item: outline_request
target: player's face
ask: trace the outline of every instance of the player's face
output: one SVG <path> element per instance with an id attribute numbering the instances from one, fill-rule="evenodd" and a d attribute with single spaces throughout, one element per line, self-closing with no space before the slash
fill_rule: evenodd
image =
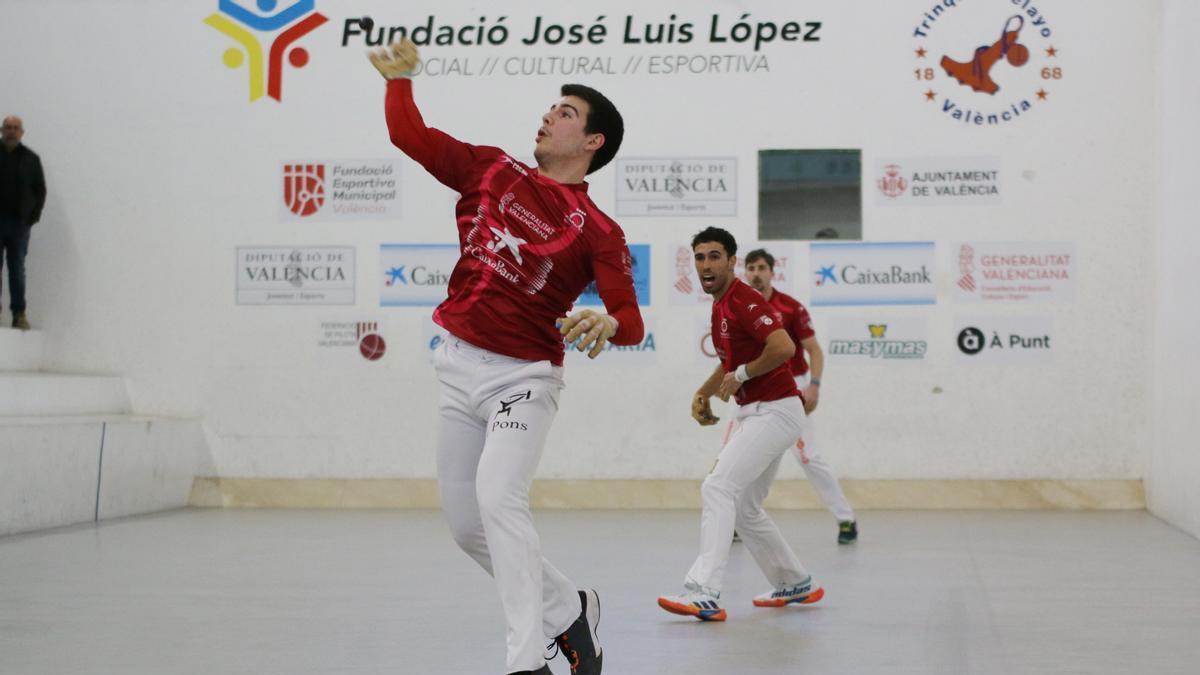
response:
<path id="1" fill-rule="evenodd" d="M 734 268 L 737 256 L 728 256 L 723 245 L 715 242 L 701 242 L 694 247 L 694 256 L 695 266 L 703 291 L 711 295 L 718 295 L 724 291 L 735 276 Z"/>
<path id="2" fill-rule="evenodd" d="M 558 100 L 542 118 L 542 124 L 536 135 L 534 155 L 539 164 L 544 164 L 548 160 L 574 157 L 588 151 L 597 149 L 602 142 L 601 134 L 585 134 L 586 121 L 589 108 L 587 102 L 575 96 L 565 96 Z"/>
<path id="3" fill-rule="evenodd" d="M 774 273 L 764 260 L 758 259 L 745 265 L 744 276 L 745 281 L 761 293 L 766 293 L 771 287 L 771 281 Z"/>

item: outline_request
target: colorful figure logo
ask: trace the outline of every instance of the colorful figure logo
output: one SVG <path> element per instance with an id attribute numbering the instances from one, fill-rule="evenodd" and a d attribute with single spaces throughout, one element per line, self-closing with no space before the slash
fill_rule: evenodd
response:
<path id="1" fill-rule="evenodd" d="M 266 95 L 280 102 L 282 93 L 283 60 L 285 52 L 289 63 L 296 68 L 303 68 L 309 61 L 309 52 L 302 47 L 288 48 L 295 42 L 327 21 L 326 16 L 314 11 L 315 0 L 296 0 L 280 10 L 278 0 L 256 0 L 257 12 L 251 11 L 234 0 L 219 0 L 218 12 L 207 17 L 204 22 L 233 39 L 242 48 L 230 47 L 223 53 L 223 62 L 229 69 L 239 68 L 246 62 L 249 72 L 249 100 L 252 102 Z M 251 32 L 272 33 L 281 30 L 272 39 L 266 54 L 266 64 L 264 72 L 264 52 L 259 39 Z"/>
<path id="2" fill-rule="evenodd" d="M 291 212 L 298 216 L 305 217 L 316 213 L 324 203 L 324 184 L 325 166 L 318 164 L 284 165 L 284 201 Z"/>

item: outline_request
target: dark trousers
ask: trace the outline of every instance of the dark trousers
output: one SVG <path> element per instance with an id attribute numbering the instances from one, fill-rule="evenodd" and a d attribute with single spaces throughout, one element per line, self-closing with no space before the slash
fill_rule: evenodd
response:
<path id="1" fill-rule="evenodd" d="M 22 313 L 26 310 L 25 293 L 25 283 L 26 279 L 25 262 L 32 227 L 22 225 L 16 220 L 0 216 L 0 251 L 3 255 L 0 264 L 7 265 L 11 309 L 14 314 Z"/>

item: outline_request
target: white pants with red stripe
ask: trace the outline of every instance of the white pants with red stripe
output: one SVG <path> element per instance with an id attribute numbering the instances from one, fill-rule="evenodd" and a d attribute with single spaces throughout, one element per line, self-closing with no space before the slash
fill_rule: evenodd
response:
<path id="1" fill-rule="evenodd" d="M 855 514 L 845 495 L 831 466 L 817 450 L 814 422 L 809 416 L 805 421 L 800 440 L 794 448 L 795 455 L 800 462 L 807 478 L 823 503 L 839 522 L 855 520 Z M 809 385 L 809 374 L 795 377 L 798 388 L 802 390 Z"/>
<path id="2" fill-rule="evenodd" d="M 529 507 L 528 494 L 564 384 L 561 369 L 546 361 L 526 361 L 496 354 L 451 336 L 433 355 L 440 385 L 437 463 L 441 503 L 456 543 L 495 579 L 507 625 L 507 671 L 536 670 L 544 665 L 543 654 L 548 640 L 564 632 L 578 618 L 582 605 L 575 585 L 543 558 Z"/>
<path id="3" fill-rule="evenodd" d="M 687 574 L 686 582 L 700 586 L 715 595 L 719 594 L 735 527 L 763 573 L 775 588 L 799 584 L 807 579 L 809 575 L 762 506 L 783 456 L 799 439 L 805 416 L 801 400 L 796 396 L 774 401 L 760 402 L 738 407 L 736 414 L 738 424 L 719 455 L 716 465 L 702 485 L 703 508 L 701 526 L 700 554 Z"/>

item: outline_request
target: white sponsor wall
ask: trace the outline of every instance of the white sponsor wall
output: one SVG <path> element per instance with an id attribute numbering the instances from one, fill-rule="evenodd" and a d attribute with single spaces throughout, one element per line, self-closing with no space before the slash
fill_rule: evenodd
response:
<path id="1" fill-rule="evenodd" d="M 371 16 L 378 32 L 400 27 L 431 40 L 415 92 L 426 121 L 466 140 L 500 146 L 528 162 L 539 120 L 565 81 L 581 81 L 602 89 L 620 106 L 628 126 L 620 160 L 591 177 L 591 196 L 619 220 L 632 243 L 648 245 L 652 346 L 602 356 L 615 367 L 578 367 L 570 360 L 559 419 L 541 467 L 546 478 L 697 478 L 708 470 L 722 434 L 691 422 L 687 401 L 709 369 L 698 352 L 709 305 L 687 283 L 687 242 L 705 225 L 725 226 L 747 243 L 757 240 L 759 150 L 860 149 L 862 238 L 869 244 L 921 243 L 919 250 L 875 246 L 880 267 L 858 291 L 812 308 L 819 339 L 925 342 L 922 358 L 828 363 L 818 419 L 824 451 L 843 475 L 854 478 L 1141 478 L 1149 405 L 1149 326 L 1154 257 L 1156 5 L 1065 0 L 1017 5 L 1008 0 L 851 3 L 824 1 L 702 2 L 664 6 L 621 0 L 598 6 L 533 1 L 500 9 L 464 2 L 318 1 L 275 30 L 252 28 L 211 1 L 102 3 L 8 0 L 4 17 L 15 30 L 0 44 L 0 60 L 24 65 L 5 74 L 4 112 L 24 115 L 28 144 L 42 155 L 51 189 L 44 219 L 34 230 L 29 262 L 31 319 L 52 336 L 48 349 L 56 368 L 123 373 L 138 412 L 203 416 L 220 475 L 266 477 L 431 477 L 437 387 L 427 356 L 440 336 L 431 326 L 429 292 L 444 284 L 443 245 L 456 243 L 451 193 L 390 146 L 383 116 L 384 83 L 365 60 L 366 36 L 356 17 Z M 1015 255 L 1069 255 L 1069 281 L 1025 298 L 964 299 L 962 244 Z M 968 362 L 957 346 L 964 319 L 998 330 L 1038 323 L 1052 316 L 1052 347 L 1035 362 Z M 761 242 L 786 257 L 787 284 L 805 303 L 824 297 L 819 267 L 844 264 L 806 242 Z M 929 272 L 906 304 L 841 304 L 835 300 L 896 298 L 885 271 Z M 335 263 L 345 278 L 291 264 L 291 254 L 349 251 Z M 1014 30 L 1019 42 L 988 67 L 972 68 L 975 48 L 995 41 Z M 293 285 L 300 268 L 315 276 L 321 302 L 270 302 L 273 293 L 309 299 Z M 273 254 L 272 270 L 243 278 L 247 250 Z M 360 354 L 386 352 L 364 368 L 339 367 L 358 340 Z M 40 25 L 71 37 L 69 48 L 47 50 Z M 269 17 L 247 0 L 238 5 L 265 27 Z M 868 325 L 893 326 L 875 338 Z"/>
<path id="2" fill-rule="evenodd" d="M 1193 394 L 1196 381 L 1200 381 L 1200 363 L 1195 356 L 1195 336 L 1200 333 L 1200 315 L 1197 311 L 1195 271 L 1196 250 L 1200 250 L 1200 232 L 1196 227 L 1196 214 L 1200 204 L 1195 185 L 1200 182 L 1200 168 L 1195 161 L 1200 151 L 1200 136 L 1194 123 L 1200 114 L 1200 91 L 1195 87 L 1176 87 L 1172 83 L 1190 78 L 1200 64 L 1200 58 L 1193 48 L 1192 28 L 1200 23 L 1200 5 L 1180 0 L 1165 0 L 1161 32 L 1161 60 L 1159 110 L 1161 154 L 1159 169 L 1162 179 L 1159 195 L 1162 201 L 1156 240 L 1156 311 L 1153 323 L 1153 341 L 1151 455 L 1147 477 L 1147 501 L 1151 511 L 1200 538 L 1200 457 L 1196 440 L 1200 435 L 1200 398 Z"/>

